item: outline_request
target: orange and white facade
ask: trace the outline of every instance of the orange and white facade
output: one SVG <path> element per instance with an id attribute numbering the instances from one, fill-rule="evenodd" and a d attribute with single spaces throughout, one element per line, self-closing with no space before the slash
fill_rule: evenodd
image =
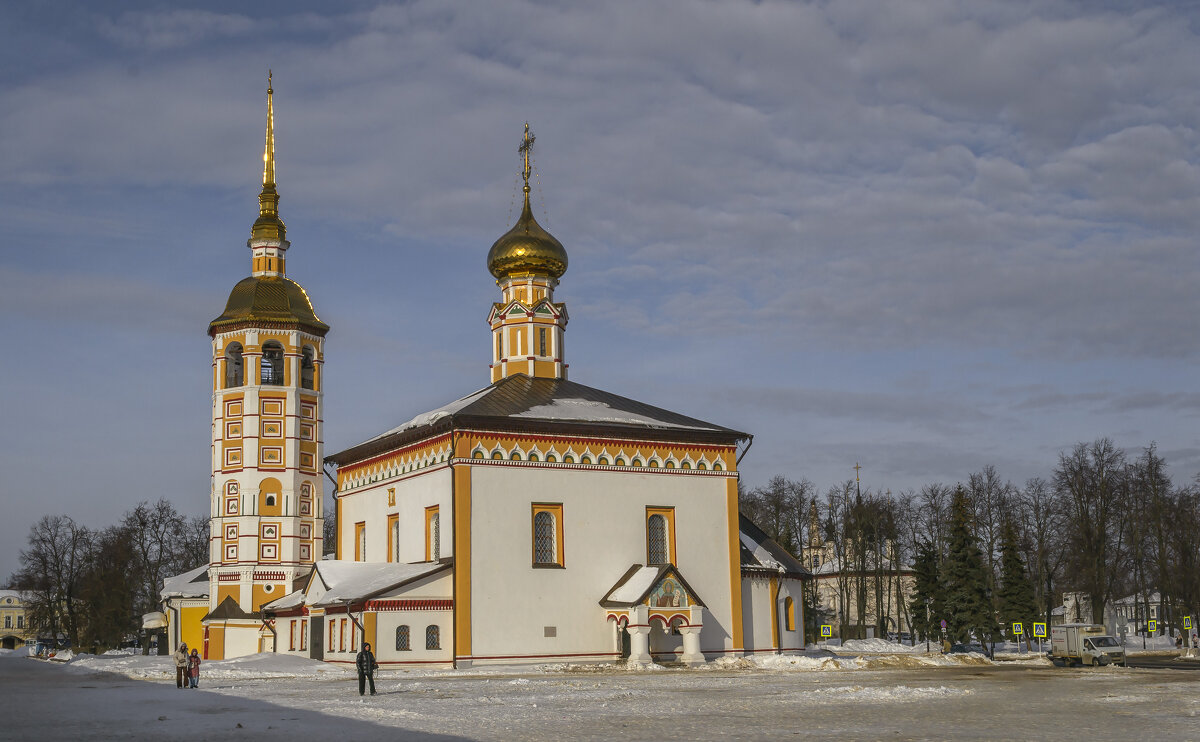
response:
<path id="1" fill-rule="evenodd" d="M 323 366 L 326 325 L 317 317 L 303 288 L 285 276 L 285 257 L 290 244 L 279 216 L 275 182 L 272 90 L 268 86 L 268 117 L 260 214 L 247 244 L 251 252 L 251 275 L 234 286 L 224 312 L 208 326 L 212 344 L 212 473 L 209 584 L 210 610 L 202 621 L 206 658 L 221 659 L 259 652 L 272 634 L 260 614 L 261 606 L 291 592 L 306 580 L 322 553 Z"/>
<path id="2" fill-rule="evenodd" d="M 749 537 L 739 518 L 737 464 L 748 435 L 567 380 L 564 342 L 568 311 L 552 295 L 568 263 L 563 246 L 536 223 L 529 205 L 529 130 L 524 145 L 525 204 L 517 224 L 491 247 L 487 264 L 502 294 L 486 316 L 491 332 L 490 385 L 326 459 L 337 466 L 337 561 L 323 563 L 304 587 L 264 608 L 277 630 L 276 651 L 350 663 L 362 641 L 370 642 L 381 666 L 454 666 L 587 661 L 678 661 L 689 665 L 749 651 L 788 651 L 804 647 L 799 582 L 804 570 L 792 557 L 762 551 L 762 532 Z"/>

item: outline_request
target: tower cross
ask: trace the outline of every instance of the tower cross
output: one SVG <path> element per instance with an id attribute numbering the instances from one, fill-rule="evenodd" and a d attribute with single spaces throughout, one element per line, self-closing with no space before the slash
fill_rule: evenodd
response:
<path id="1" fill-rule="evenodd" d="M 518 149 L 519 154 L 523 156 L 523 172 L 524 188 L 527 193 L 529 190 L 529 181 L 531 173 L 531 167 L 530 163 L 531 159 L 532 151 L 536 137 L 531 132 L 528 122 L 526 121 L 523 140 Z"/>
<path id="2" fill-rule="evenodd" d="M 856 463 L 853 468 L 855 469 L 856 473 L 856 481 L 859 481 L 859 473 L 862 467 L 856 461 Z"/>

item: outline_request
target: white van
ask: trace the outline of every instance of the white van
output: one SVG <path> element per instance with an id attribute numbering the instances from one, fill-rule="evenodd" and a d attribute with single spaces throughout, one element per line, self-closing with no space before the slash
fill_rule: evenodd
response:
<path id="1" fill-rule="evenodd" d="M 1124 647 L 1115 637 L 1106 634 L 1105 626 L 1090 624 L 1065 624 L 1051 627 L 1051 646 L 1049 657 L 1056 662 L 1060 661 L 1069 666 L 1081 664 L 1091 666 L 1113 664 L 1128 666 Z"/>

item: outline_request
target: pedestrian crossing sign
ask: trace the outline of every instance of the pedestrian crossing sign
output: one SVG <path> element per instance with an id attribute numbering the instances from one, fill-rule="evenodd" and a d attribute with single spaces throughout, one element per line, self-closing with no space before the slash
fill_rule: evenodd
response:
<path id="1" fill-rule="evenodd" d="M 1151 619 L 1147 621 L 1147 629 L 1148 633 L 1154 633 L 1157 629 L 1157 620 Z"/>
<path id="2" fill-rule="evenodd" d="M 821 636 L 824 638 L 830 638 L 832 635 L 832 629 L 831 625 L 821 625 Z"/>
<path id="3" fill-rule="evenodd" d="M 1047 634 L 1046 631 L 1046 623 L 1042 622 L 1034 622 L 1033 625 L 1033 632 L 1035 637 L 1040 638 L 1045 638 Z"/>
<path id="4" fill-rule="evenodd" d="M 1192 629 L 1192 621 L 1191 616 L 1185 616 L 1183 619 L 1183 629 Z"/>
<path id="5" fill-rule="evenodd" d="M 1013 634 L 1016 636 L 1021 636 L 1024 632 L 1023 627 L 1023 623 L 1019 622 L 1015 622 L 1012 624 Z"/>

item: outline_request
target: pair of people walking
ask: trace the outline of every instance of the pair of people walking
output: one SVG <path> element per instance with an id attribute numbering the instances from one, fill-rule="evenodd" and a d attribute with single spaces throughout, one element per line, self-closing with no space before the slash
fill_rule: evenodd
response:
<path id="1" fill-rule="evenodd" d="M 186 643 L 181 643 L 173 656 L 176 668 L 177 689 L 190 688 L 198 688 L 199 671 L 201 660 L 196 649 L 192 649 L 189 656 Z"/>

